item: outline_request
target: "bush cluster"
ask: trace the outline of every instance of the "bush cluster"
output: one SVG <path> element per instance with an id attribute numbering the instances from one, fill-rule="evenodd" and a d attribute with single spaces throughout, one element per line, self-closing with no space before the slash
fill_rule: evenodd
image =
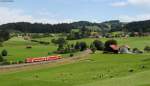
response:
<path id="1" fill-rule="evenodd" d="M 1 55 L 3 56 L 7 56 L 8 55 L 7 50 L 3 49 L 5 50 L 2 50 Z"/>
<path id="2" fill-rule="evenodd" d="M 25 47 L 28 49 L 31 49 L 32 47 L 33 46 L 29 45 Z"/>
<path id="3" fill-rule="evenodd" d="M 150 52 L 150 46 L 145 46 L 144 51 L 149 52 Z"/>
<path id="4" fill-rule="evenodd" d="M 74 44 L 68 44 L 64 46 L 60 44 L 61 45 L 58 45 L 57 51 L 53 52 L 55 53 L 62 54 L 71 53 L 79 51 L 83 51 L 87 49 L 88 47 L 86 43 L 84 42 L 76 42 L 75 46 Z"/>
<path id="5" fill-rule="evenodd" d="M 35 42 L 46 45 L 50 44 L 50 42 L 41 41 L 35 40 L 31 40 L 31 42 Z"/>
<path id="6" fill-rule="evenodd" d="M 104 43 L 102 41 L 96 40 L 93 42 L 93 44 L 96 48 L 98 50 L 103 50 L 104 48 Z"/>

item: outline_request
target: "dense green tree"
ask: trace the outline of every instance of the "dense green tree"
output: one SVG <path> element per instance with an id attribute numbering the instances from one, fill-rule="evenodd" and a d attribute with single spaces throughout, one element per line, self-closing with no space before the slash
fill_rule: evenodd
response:
<path id="1" fill-rule="evenodd" d="M 64 49 L 64 45 L 60 44 L 58 44 L 58 46 L 57 50 L 60 51 L 58 50 L 63 50 Z"/>
<path id="2" fill-rule="evenodd" d="M 104 48 L 104 43 L 103 42 L 98 40 L 94 40 L 94 42 L 93 43 L 97 50 L 103 50 Z"/>
<path id="3" fill-rule="evenodd" d="M 150 20 L 146 20 L 148 21 L 143 21 L 133 22 L 129 23 L 124 26 L 125 31 L 132 32 L 140 32 L 141 33 L 146 32 L 150 32 Z"/>
<path id="4" fill-rule="evenodd" d="M 150 52 L 150 46 L 145 46 L 144 51 L 149 52 Z"/>
<path id="5" fill-rule="evenodd" d="M 0 62 L 3 62 L 4 60 L 4 59 L 0 53 Z"/>
<path id="6" fill-rule="evenodd" d="M 80 51 L 83 51 L 87 49 L 87 45 L 86 42 L 80 42 Z"/>
<path id="7" fill-rule="evenodd" d="M 5 31 L 0 31 L 0 42 L 2 42 L 7 41 L 10 37 L 9 32 Z"/>
<path id="8" fill-rule="evenodd" d="M 8 54 L 7 50 L 3 49 L 5 50 L 2 50 L 1 55 L 3 56 L 7 56 Z"/>
<path id="9" fill-rule="evenodd" d="M 78 42 L 77 41 L 74 48 L 77 50 L 80 50 L 80 43 Z"/>
<path id="10" fill-rule="evenodd" d="M 57 44 L 62 45 L 66 44 L 67 42 L 65 38 L 58 38 L 57 40 Z"/>
<path id="11" fill-rule="evenodd" d="M 118 53 L 118 51 L 111 48 L 111 45 L 117 45 L 117 41 L 115 40 L 109 40 L 105 42 L 105 46 L 104 51 L 107 52 Z"/>

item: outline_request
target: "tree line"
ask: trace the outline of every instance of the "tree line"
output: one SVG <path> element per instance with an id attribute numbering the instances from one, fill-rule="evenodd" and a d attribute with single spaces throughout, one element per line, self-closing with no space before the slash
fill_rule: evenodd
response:
<path id="1" fill-rule="evenodd" d="M 140 32 L 141 33 L 150 32 L 150 20 L 148 20 L 144 21 L 132 22 L 125 25 L 124 29 L 128 32 Z"/>
<path id="2" fill-rule="evenodd" d="M 100 23 L 94 23 L 86 21 L 80 21 L 78 22 L 69 23 L 53 24 L 54 25 L 50 24 L 36 23 L 23 22 L 11 23 L 0 25 L 0 30 L 6 30 L 10 32 L 16 32 L 31 33 L 68 33 L 73 29 L 82 29 L 82 27 L 89 26 L 96 26 L 100 27 L 101 30 L 105 32 L 107 32 L 111 30 L 112 27 L 113 32 L 114 31 L 116 31 L 120 30 L 120 26 L 121 22 L 119 21 L 111 21 Z M 110 25 L 111 27 L 109 27 Z"/>
<path id="3" fill-rule="evenodd" d="M 0 25 L 0 30 L 6 30 L 10 32 L 15 32 L 32 33 L 68 33 L 73 29 L 82 29 L 82 27 L 89 26 L 97 26 L 99 27 L 101 32 L 103 33 L 119 31 L 137 32 L 150 32 L 150 20 L 144 21 L 135 22 L 127 23 L 120 22 L 119 20 L 111 20 L 113 21 L 109 21 L 100 23 L 94 23 L 86 21 L 82 21 L 70 23 L 52 24 L 54 25 L 50 24 L 36 23 L 23 22 L 11 23 Z"/>
<path id="4" fill-rule="evenodd" d="M 80 22 L 69 23 L 53 24 L 54 25 L 50 24 L 36 23 L 23 22 L 11 23 L 0 25 L 0 30 L 5 30 L 11 32 L 16 32 L 31 33 L 69 33 L 72 29 L 76 29 L 80 27 L 81 26 L 85 26 L 92 25 L 92 23 L 84 21 L 80 21 Z"/>

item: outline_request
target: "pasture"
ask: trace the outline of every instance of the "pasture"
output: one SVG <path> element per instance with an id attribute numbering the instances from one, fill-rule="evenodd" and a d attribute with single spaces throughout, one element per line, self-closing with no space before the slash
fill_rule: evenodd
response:
<path id="1" fill-rule="evenodd" d="M 87 58 L 89 59 L 82 60 L 78 62 L 71 64 L 65 64 L 60 66 L 58 65 L 55 67 L 51 67 L 47 66 L 46 68 L 41 66 L 39 69 L 35 69 L 31 70 L 27 69 L 23 71 L 16 71 L 12 72 L 0 73 L 0 85 L 5 86 L 28 86 L 26 85 L 35 86 L 39 86 L 43 85 L 50 86 L 96 86 L 149 86 L 150 84 L 149 80 L 150 73 L 149 68 L 150 70 L 150 54 L 134 55 L 112 55 L 100 54 L 100 52 L 95 53 L 97 54 L 92 54 Z"/>
<path id="2" fill-rule="evenodd" d="M 10 71 L 8 71 L 1 73 L 0 71 L 0 85 L 3 86 L 56 86 L 150 86 L 150 55 L 149 53 L 139 54 L 117 54 L 119 55 L 111 54 L 101 54 L 103 53 L 98 51 L 94 54 L 90 54 L 90 55 L 86 57 L 86 59 L 78 61 L 74 63 L 66 64 L 65 62 L 62 66 L 56 63 L 58 65 L 53 67 L 49 66 L 43 67 L 42 66 L 37 69 L 27 69 L 8 72 Z M 7 49 L 9 53 L 8 59 L 11 60 L 23 59 L 30 56 L 46 56 L 48 51 L 52 51 L 56 49 L 55 45 L 51 44 L 47 46 L 34 43 L 20 39 L 16 38 L 13 38 L 5 43 L 3 48 Z M 150 45 L 150 37 L 142 37 L 140 38 L 133 38 L 123 39 L 117 38 L 116 40 L 118 41 L 119 45 L 126 44 L 127 44 L 133 48 L 138 48 L 143 49 L 146 45 Z M 74 43 L 77 41 L 85 41 L 89 44 L 95 39 L 87 38 L 89 39 L 85 39 L 69 41 L 69 43 Z M 24 47 L 29 44 L 34 46 L 31 50 L 28 50 Z M 47 40 L 50 38 L 43 38 L 39 40 Z M 107 38 L 103 38 L 102 41 L 108 40 Z"/>
<path id="3" fill-rule="evenodd" d="M 52 52 L 56 50 L 57 50 L 57 45 L 56 45 L 52 43 L 51 44 L 51 40 L 54 38 L 58 38 L 56 37 L 49 37 L 36 39 L 36 40 L 40 40 L 48 42 L 50 42 L 50 45 L 43 45 L 33 42 L 25 40 L 21 38 L 13 37 L 15 38 L 12 38 L 4 43 L 4 47 L 0 47 L 0 51 L 4 49 L 6 49 L 8 52 L 8 56 L 6 58 L 10 61 L 17 61 L 24 60 L 24 59 L 29 57 L 33 57 L 48 56 L 48 52 Z M 136 37 L 134 38 L 130 38 L 126 39 L 122 38 L 116 38 L 116 41 L 117 39 L 119 45 L 127 44 L 128 45 L 132 48 L 138 48 L 143 50 L 143 49 L 146 45 L 150 45 L 150 37 L 144 37 L 138 38 L 140 37 Z M 84 38 L 86 39 L 74 40 L 68 41 L 68 43 L 73 44 L 74 44 L 78 41 L 79 42 L 84 41 L 89 45 L 96 39 L 98 38 Z M 104 42 L 107 40 L 110 40 L 107 38 L 101 38 L 97 39 L 100 40 Z M 26 49 L 27 44 L 28 45 L 30 45 L 34 48 L 30 49 Z M 70 55 L 68 54 L 62 54 L 62 56 L 67 57 Z"/>

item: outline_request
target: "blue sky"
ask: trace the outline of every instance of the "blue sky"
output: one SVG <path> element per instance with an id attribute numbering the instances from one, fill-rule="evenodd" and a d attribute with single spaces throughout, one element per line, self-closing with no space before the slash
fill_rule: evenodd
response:
<path id="1" fill-rule="evenodd" d="M 12 22 L 23 22 L 21 21 L 28 22 L 34 22 L 49 23 L 53 24 L 56 23 L 69 22 L 78 21 L 85 20 L 83 21 L 100 22 L 110 20 L 120 20 L 124 22 L 137 21 L 141 20 L 145 20 L 150 19 L 150 0 L 12 0 L 15 2 L 1 2 L 5 0 L 1 0 L 0 1 L 0 24 L 2 24 Z"/>

